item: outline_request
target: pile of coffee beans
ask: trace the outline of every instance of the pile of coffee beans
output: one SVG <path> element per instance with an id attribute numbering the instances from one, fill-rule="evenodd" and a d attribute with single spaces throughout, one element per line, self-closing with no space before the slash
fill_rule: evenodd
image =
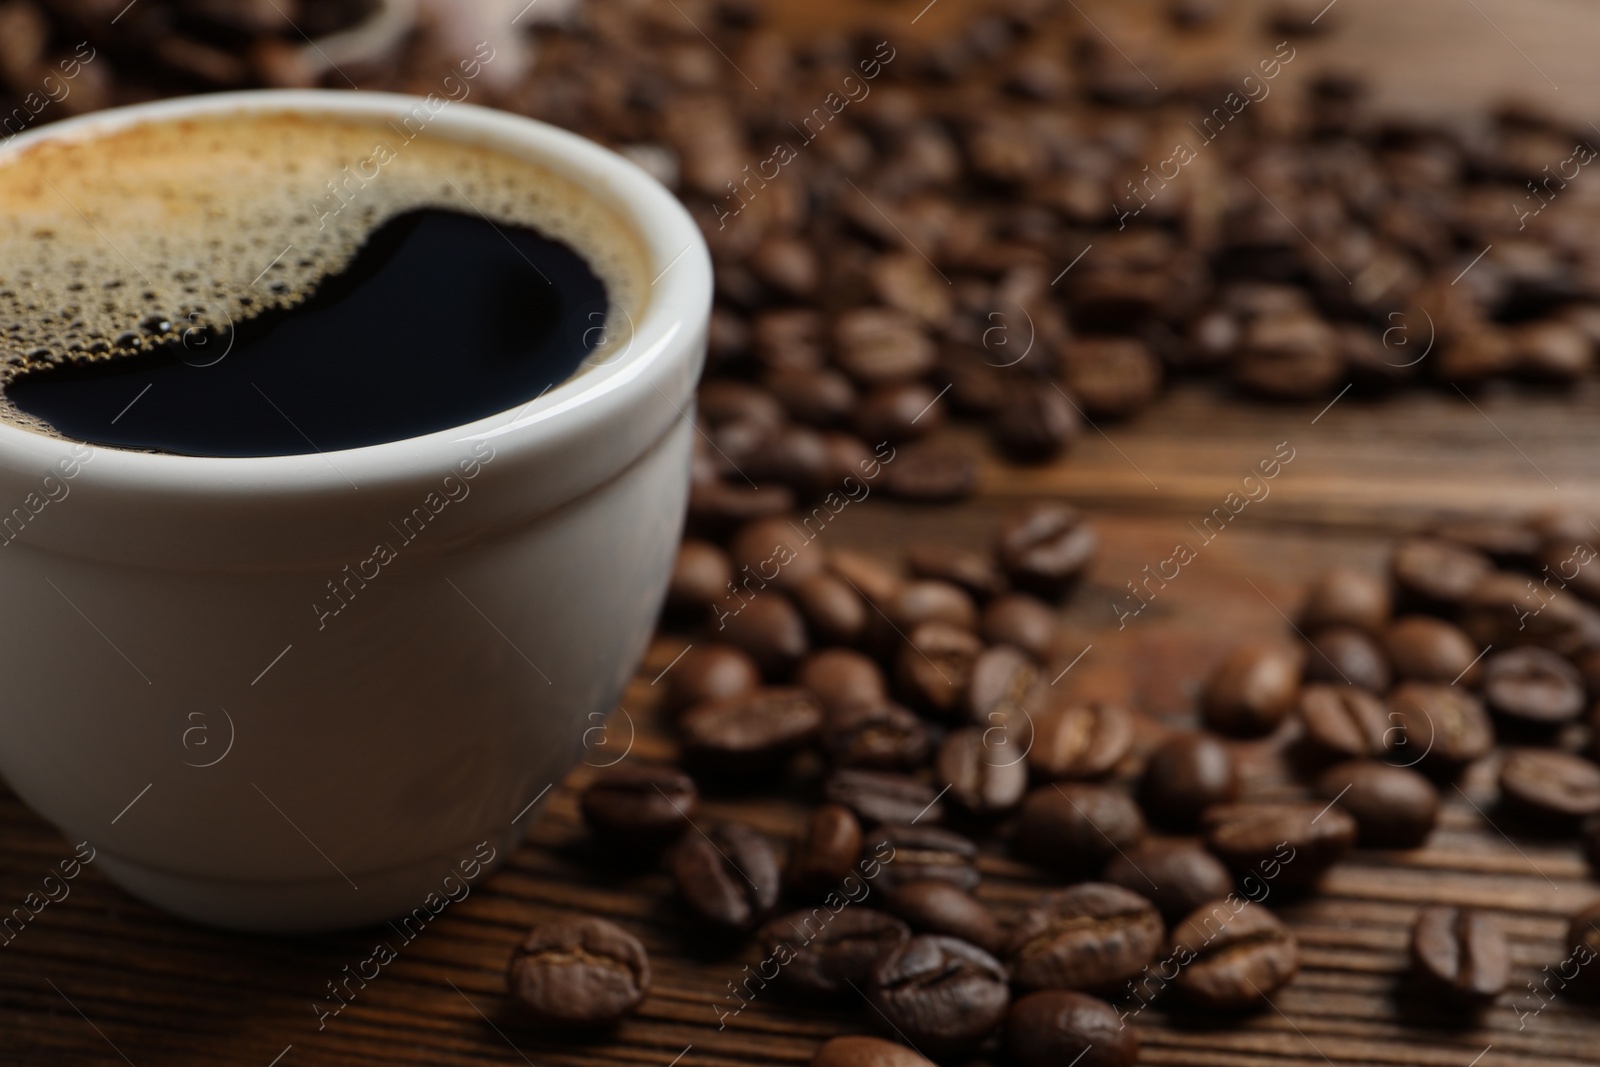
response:
<path id="1" fill-rule="evenodd" d="M 1351 848 L 1417 848 L 1434 828 L 1443 789 L 1484 759 L 1498 768 L 1499 804 L 1483 806 L 1498 827 L 1545 835 L 1586 833 L 1600 867 L 1600 721 L 1583 721 L 1600 685 L 1600 584 L 1585 578 L 1596 530 L 1574 516 L 1449 524 L 1395 544 L 1388 575 L 1338 566 L 1313 581 L 1290 634 L 1237 644 L 1197 687 L 1198 730 L 1163 730 L 1131 708 L 1060 691 L 1058 605 L 1095 556 L 1094 527 L 1067 505 L 1034 505 L 1004 517 L 988 554 L 931 543 L 906 546 L 899 567 L 805 537 L 801 515 L 749 520 L 718 540 L 684 541 L 662 626 L 690 644 L 663 677 L 681 765 L 618 762 L 583 790 L 580 809 L 601 850 L 655 856 L 677 885 L 689 939 L 760 952 L 731 984 L 730 1009 L 759 994 L 855 1007 L 885 1038 L 842 1037 L 821 1047 L 813 1067 L 905 1067 L 1003 1051 L 1024 1067 L 1133 1064 L 1138 1053 L 1137 1013 L 1158 998 L 1163 1011 L 1239 1014 L 1261 1009 L 1299 970 L 1297 938 L 1264 901 L 1302 899 Z M 565 919 L 534 929 L 510 959 L 509 992 L 533 1019 L 572 1027 L 614 1022 L 648 993 L 649 963 L 639 941 L 602 919 Z M 1433 904 L 1416 916 L 1409 986 L 1464 1013 L 1490 1005 L 1510 984 L 1512 943 L 1502 923 L 1484 909 Z M 725 799 L 780 792 L 811 804 L 803 830 L 787 841 L 701 810 L 702 792 Z M 1235 758 L 1239 743 L 1269 737 L 1303 778 L 1302 800 L 1247 796 Z M 978 899 L 979 857 L 1001 853 L 1030 866 L 1044 885 L 1033 900 L 1002 909 Z M 1572 918 L 1572 952 L 1600 952 L 1600 902 Z M 782 560 L 753 583 L 736 582 L 761 560 Z"/>

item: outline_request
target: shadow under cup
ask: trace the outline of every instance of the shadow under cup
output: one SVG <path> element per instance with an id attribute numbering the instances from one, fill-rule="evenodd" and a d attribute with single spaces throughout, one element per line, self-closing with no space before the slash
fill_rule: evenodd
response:
<path id="1" fill-rule="evenodd" d="M 648 640 L 670 571 L 687 501 L 694 388 L 703 360 L 711 294 L 711 265 L 698 228 L 670 193 L 632 164 L 580 137 L 534 121 L 463 104 L 435 114 L 427 133 L 520 156 L 579 185 L 623 221 L 642 247 L 649 286 L 626 347 L 522 408 L 423 436 L 328 454 L 213 459 L 97 448 L 0 424 L 0 522 L 15 509 L 28 517 L 0 541 L 0 598 L 8 612 L 0 653 L 7 703 L 0 715 L 0 770 L 20 797 L 66 835 L 63 858 L 87 841 L 97 867 L 138 897 L 198 922 L 258 931 L 311 931 L 375 923 L 450 896 L 504 860 L 547 790 L 582 757 L 584 735 L 613 708 Z M 220 94 L 88 115 L 15 138 L 0 159 L 42 142 L 191 117 L 282 112 L 378 125 L 411 114 L 421 100 L 384 94 L 309 91 Z"/>

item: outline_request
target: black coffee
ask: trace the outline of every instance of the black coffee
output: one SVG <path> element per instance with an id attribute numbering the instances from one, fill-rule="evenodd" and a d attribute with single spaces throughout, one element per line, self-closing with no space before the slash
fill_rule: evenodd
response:
<path id="1" fill-rule="evenodd" d="M 312 296 L 289 308 L 249 318 L 227 335 L 190 330 L 185 340 L 179 339 L 134 356 L 27 372 L 4 390 L 17 409 L 43 420 L 63 435 L 96 444 L 206 456 L 267 456 L 326 452 L 400 440 L 462 424 L 522 405 L 573 374 L 602 338 L 607 311 L 607 288 L 589 264 L 569 247 L 530 228 L 434 208 L 402 213 L 376 229 L 344 271 L 324 279 Z M 183 338 L 185 323 L 172 323 L 173 336 Z"/>

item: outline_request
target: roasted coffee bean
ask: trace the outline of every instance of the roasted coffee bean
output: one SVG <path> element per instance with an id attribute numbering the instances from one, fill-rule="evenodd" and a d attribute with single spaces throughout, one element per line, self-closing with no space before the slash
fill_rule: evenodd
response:
<path id="1" fill-rule="evenodd" d="M 691 529 L 719 531 L 746 521 L 779 515 L 791 511 L 795 503 L 794 491 L 783 485 L 765 485 L 753 488 L 745 485 L 733 485 L 718 481 L 697 482 L 691 486 L 688 507 Z"/>
<path id="2" fill-rule="evenodd" d="M 732 821 L 699 825 L 699 831 L 682 837 L 671 854 L 671 870 L 681 898 L 697 916 L 716 927 L 730 931 L 752 930 L 772 909 L 779 898 L 780 878 L 777 855 L 765 837 L 746 825 Z"/>
<path id="3" fill-rule="evenodd" d="M 1132 1067 L 1137 1062 L 1139 1045 L 1136 1029 L 1126 1025 L 1116 1009 L 1104 1001 L 1081 993 L 1052 989 L 1031 993 L 1014 1002 L 1006 1017 L 1006 1041 L 1008 1050 L 1025 1067 L 1060 1067 L 1070 1064 L 1080 1067 Z"/>
<path id="4" fill-rule="evenodd" d="M 833 369 L 779 369 L 768 374 L 764 381 L 766 388 L 782 405 L 793 419 L 815 426 L 824 428 L 842 425 L 854 410 L 857 400 L 857 390 L 847 377 Z"/>
<path id="5" fill-rule="evenodd" d="M 1490 710 L 1515 723 L 1545 727 L 1572 721 L 1580 715 L 1585 705 L 1585 683 L 1579 671 L 1567 660 L 1545 649 L 1526 647 L 1491 654 L 1484 660 L 1482 695 Z"/>
<path id="6" fill-rule="evenodd" d="M 1304 674 L 1308 682 L 1340 683 L 1357 686 L 1373 693 L 1385 693 L 1391 684 L 1391 669 L 1384 651 L 1374 639 L 1365 632 L 1348 626 L 1333 626 L 1311 633 Z"/>
<path id="7" fill-rule="evenodd" d="M 1547 587 L 1536 592 L 1531 579 L 1525 574 L 1494 572 L 1478 583 L 1460 606 L 1457 620 L 1474 641 L 1499 648 L 1537 645 L 1564 656 L 1575 656 L 1588 649 L 1600 647 L 1600 610 L 1565 590 Z"/>
<path id="8" fill-rule="evenodd" d="M 979 631 L 984 640 L 992 645 L 1008 645 L 1022 650 L 1041 663 L 1049 660 L 1055 642 L 1058 626 L 1056 613 L 1049 605 L 1026 594 L 1012 593 L 997 597 L 984 608 L 979 625 Z"/>
<path id="9" fill-rule="evenodd" d="M 776 481 L 789 486 L 804 496 L 819 495 L 830 489 L 837 479 L 827 437 L 813 428 L 794 424 L 787 424 L 768 435 L 739 460 L 740 472 L 758 482 Z M 775 544 L 773 554 L 739 560 L 742 574 L 767 573 L 776 566 L 782 566 L 787 558 Z M 805 567 L 776 575 L 780 585 L 802 580 L 817 569 L 814 549 Z M 792 543 L 797 553 L 803 550 L 804 536 L 794 536 Z M 791 578 L 797 572 L 801 577 Z"/>
<path id="10" fill-rule="evenodd" d="M 1103 778 L 1111 773 L 1131 749 L 1134 735 L 1132 714 L 1120 704 L 1098 701 L 1050 706 L 1034 716 L 1033 743 L 1027 754 L 1028 768 L 1038 777 L 1046 780 Z"/>
<path id="11" fill-rule="evenodd" d="M 867 441 L 897 444 L 919 438 L 939 428 L 944 420 L 946 410 L 937 403 L 938 393 L 922 382 L 890 382 L 873 388 L 863 396 L 853 415 L 852 424 L 855 431 Z"/>
<path id="12" fill-rule="evenodd" d="M 697 413 L 703 422 L 714 427 L 736 422 L 748 423 L 774 431 L 786 421 L 783 408 L 769 392 L 748 383 L 726 378 L 714 378 L 703 382 L 697 392 Z"/>
<path id="13" fill-rule="evenodd" d="M 1062 354 L 1063 379 L 1067 391 L 1092 419 L 1120 419 L 1133 415 L 1148 405 L 1159 391 L 1161 383 L 1161 366 L 1144 343 L 1130 338 L 1091 338 L 1076 341 L 1066 346 Z"/>
<path id="14" fill-rule="evenodd" d="M 1483 552 L 1500 565 L 1530 565 L 1542 546 L 1542 535 L 1532 524 L 1522 521 L 1515 521 L 1486 517 L 1476 517 L 1439 523 L 1433 527 L 1431 535 Z"/>
<path id="15" fill-rule="evenodd" d="M 1391 610 L 1390 593 L 1386 581 L 1360 568 L 1340 566 L 1325 571 L 1313 582 L 1300 616 L 1300 625 L 1308 633 L 1331 627 L 1354 627 L 1370 634 L 1376 633 L 1387 623 Z"/>
<path id="16" fill-rule="evenodd" d="M 712 608 L 716 615 L 715 632 L 724 640 L 749 654 L 768 678 L 776 679 L 787 675 L 811 647 L 803 618 L 791 600 L 775 588 L 769 588 L 750 598 L 726 600 Z"/>
<path id="17" fill-rule="evenodd" d="M 735 584 L 748 594 L 771 584 L 785 589 L 824 572 L 825 561 L 822 549 L 808 539 L 807 528 L 787 517 L 755 520 L 741 527 L 730 540 L 729 549 L 736 571 Z"/>
<path id="18" fill-rule="evenodd" d="M 784 982 L 796 991 L 814 995 L 854 995 L 854 991 L 864 989 L 879 962 L 910 939 L 910 931 L 902 920 L 870 908 L 854 905 L 835 912 L 821 906 L 809 911 L 798 911 L 769 921 L 758 935 L 765 959 L 787 959 L 782 972 Z"/>
<path id="19" fill-rule="evenodd" d="M 829 569 L 847 582 L 871 603 L 881 607 L 891 602 L 898 594 L 904 583 L 899 573 L 872 557 L 847 550 L 838 550 L 831 553 L 827 560 Z"/>
<path id="20" fill-rule="evenodd" d="M 918 579 L 903 584 L 883 606 L 884 612 L 895 629 L 907 634 L 924 623 L 935 622 L 943 623 L 968 631 L 975 630 L 977 623 L 977 608 L 970 595 L 959 586 L 946 581 L 931 579 Z"/>
<path id="21" fill-rule="evenodd" d="M 887 701 L 887 683 L 880 668 L 872 659 L 854 650 L 839 648 L 831 648 L 814 653 L 801 663 L 795 675 L 796 684 L 811 691 L 830 713 L 849 707 L 868 707 Z"/>
<path id="22" fill-rule="evenodd" d="M 1384 635 L 1384 648 L 1400 680 L 1451 683 L 1474 686 L 1481 672 L 1480 651 L 1463 630 L 1442 620 L 1427 616 L 1415 615 L 1400 618 L 1390 625 Z"/>
<path id="23" fill-rule="evenodd" d="M 1203 733 L 1179 733 L 1165 740 L 1151 752 L 1141 781 L 1140 799 L 1145 811 L 1152 819 L 1171 826 L 1193 827 L 1206 807 L 1234 800 L 1238 792 L 1238 778 L 1231 752 L 1223 742 Z"/>
<path id="24" fill-rule="evenodd" d="M 1007 382 L 1002 403 L 994 418 L 992 432 L 996 444 L 1012 460 L 1022 463 L 1041 463 L 1059 456 L 1081 432 L 1081 417 L 1068 396 L 1052 383 L 1020 378 Z"/>
<path id="25" fill-rule="evenodd" d="M 1005 968 L 984 950 L 957 939 L 935 935 L 916 935 L 879 963 L 866 995 L 890 1026 L 914 1046 L 936 1056 L 959 1056 L 974 1049 L 1003 1021 L 1010 999 Z"/>
<path id="26" fill-rule="evenodd" d="M 651 972 L 648 955 L 638 939 L 609 921 L 594 917 L 563 919 L 534 927 L 512 953 L 506 981 L 515 1008 L 540 1024 L 556 1027 L 588 1027 L 612 1023 L 636 1010 L 650 990 Z"/>
<path id="27" fill-rule="evenodd" d="M 1041 865 L 1070 873 L 1096 872 L 1110 857 L 1137 844 L 1144 834 L 1144 821 L 1132 799 L 1120 789 L 1076 783 L 1043 786 L 1029 793 L 1023 803 L 1017 829 L 1017 846 L 1025 857 Z"/>
<path id="28" fill-rule="evenodd" d="M 1204 811 L 1200 825 L 1207 844 L 1241 879 L 1250 875 L 1286 887 L 1310 886 L 1355 843 L 1358 828 L 1354 819 L 1340 808 L 1312 802 L 1263 803 L 1243 802 L 1217 805 Z"/>
<path id="29" fill-rule="evenodd" d="M 1557 750 L 1533 749 L 1514 749 L 1506 755 L 1499 777 L 1502 802 L 1507 809 L 1528 820 L 1560 827 L 1569 827 L 1583 818 L 1600 812 L 1600 767 L 1585 758 Z"/>
<path id="30" fill-rule="evenodd" d="M 907 551 L 907 561 L 913 574 L 920 578 L 940 580 L 960 587 L 976 598 L 987 599 L 1006 591 L 1006 578 L 990 555 L 940 544 L 920 544 L 911 546 Z"/>
<path id="31" fill-rule="evenodd" d="M 981 878 L 975 864 L 978 848 L 971 840 L 953 832 L 919 822 L 915 825 L 903 824 L 881 826 L 867 834 L 864 852 L 874 856 L 882 863 L 877 875 L 877 886 L 889 893 L 901 885 L 923 880 L 939 880 L 970 892 Z"/>
<path id="32" fill-rule="evenodd" d="M 1007 746 L 990 747 L 988 730 L 978 727 L 969 727 L 951 732 L 940 745 L 935 762 L 934 777 L 948 785 L 948 796 L 968 812 L 980 815 L 993 815 L 1016 807 L 1027 790 L 1028 772 L 1023 760 L 1011 755 Z"/>
<path id="33" fill-rule="evenodd" d="M 823 334 L 824 326 L 822 317 L 816 310 L 807 308 L 784 308 L 765 311 L 757 315 L 752 322 L 752 350 L 758 361 L 767 369 L 820 369 L 824 362 Z"/>
<path id="34" fill-rule="evenodd" d="M 1353 685 L 1308 685 L 1302 690 L 1298 703 L 1299 716 L 1308 742 L 1321 752 L 1335 756 L 1377 756 L 1386 753 L 1400 732 L 1396 720 L 1391 720 L 1389 707 L 1377 696 Z"/>
<path id="35" fill-rule="evenodd" d="M 832 1038 L 821 1046 L 810 1062 L 810 1067 L 936 1067 L 931 1062 L 904 1045 L 875 1037 L 850 1035 Z"/>
<path id="36" fill-rule="evenodd" d="M 869 607 L 860 595 L 841 579 L 831 573 L 823 572 L 792 584 L 790 594 L 807 622 L 809 632 L 822 642 L 853 643 L 861 640 L 867 628 Z"/>
<path id="37" fill-rule="evenodd" d="M 1187 915 L 1201 904 L 1228 895 L 1233 885 L 1232 875 L 1220 860 L 1197 843 L 1170 839 L 1161 841 L 1147 840 L 1110 860 L 1103 875 L 1104 881 L 1148 898 L 1166 920 L 1175 921 Z"/>
<path id="38" fill-rule="evenodd" d="M 1358 839 L 1363 846 L 1382 848 L 1412 848 L 1422 845 L 1436 823 L 1439 805 L 1439 792 L 1428 779 L 1414 770 L 1371 760 L 1351 760 L 1328 768 L 1317 780 L 1318 793 L 1331 802 L 1335 801 L 1354 818 L 1358 827 Z"/>
<path id="39" fill-rule="evenodd" d="M 747 653 L 730 644 L 695 644 L 685 652 L 680 660 L 668 670 L 668 705 L 674 709 L 680 709 L 704 702 L 713 702 L 753 691 L 761 685 L 760 668 Z"/>
<path id="40" fill-rule="evenodd" d="M 1265 735 L 1276 729 L 1298 697 L 1301 662 L 1295 652 L 1274 643 L 1248 642 L 1236 646 L 1215 668 L 1206 683 L 1203 696 L 1203 714 L 1207 726 L 1227 736 L 1247 738 Z"/>
<path id="41" fill-rule="evenodd" d="M 1311 313 L 1291 312 L 1283 314 L 1264 315 L 1247 323 L 1232 365 L 1233 378 L 1242 388 L 1269 398 L 1289 400 L 1303 400 L 1323 395 L 1342 380 L 1345 370 L 1338 334 L 1327 322 Z"/>
<path id="42" fill-rule="evenodd" d="M 834 326 L 837 365 L 855 380 L 866 385 L 910 379 L 920 376 L 932 367 L 936 358 L 936 348 L 911 316 L 899 311 L 878 307 L 860 307 L 840 315 Z"/>
<path id="43" fill-rule="evenodd" d="M 1567 943 L 1573 950 L 1568 958 L 1579 964 L 1581 969 L 1576 980 L 1583 992 L 1591 997 L 1600 992 L 1600 970 L 1591 965 L 1600 954 L 1600 901 L 1587 906 L 1574 915 L 1569 923 Z"/>
<path id="44" fill-rule="evenodd" d="M 622 762 L 602 770 L 581 795 L 580 808 L 586 823 L 598 834 L 612 841 L 629 844 L 661 844 L 675 839 L 688 825 L 698 806 L 698 791 L 692 778 L 676 768 L 635 762 Z"/>
<path id="45" fill-rule="evenodd" d="M 1086 991 L 1109 989 L 1138 973 L 1153 959 L 1163 940 L 1164 928 L 1156 908 L 1146 898 L 1111 884 L 1090 882 L 1047 895 L 1040 904 L 1023 912 L 1011 931 L 1008 954 L 1013 980 L 1022 989 L 1064 989 Z"/>
<path id="46" fill-rule="evenodd" d="M 992 912 L 969 893 L 946 881 L 926 880 L 901 884 L 886 896 L 885 907 L 919 932 L 947 935 L 972 943 L 992 954 L 1003 952 L 1006 938 L 1002 927 Z"/>
<path id="47" fill-rule="evenodd" d="M 969 630 L 941 622 L 927 622 L 913 628 L 895 658 L 896 677 L 910 701 L 948 719 L 958 712 L 976 661 L 983 650 L 982 642 Z"/>
<path id="48" fill-rule="evenodd" d="M 1510 974 L 1510 951 L 1504 932 L 1496 920 L 1481 909 L 1430 904 L 1419 912 L 1410 943 L 1413 971 L 1428 990 L 1468 1004 L 1487 1005 L 1508 986 Z"/>
<path id="49" fill-rule="evenodd" d="M 844 805 L 868 823 L 909 823 L 914 820 L 934 824 L 943 820 L 944 811 L 937 789 L 907 775 L 864 769 L 842 768 L 833 772 L 824 783 L 824 795 L 831 802 Z"/>
<path id="50" fill-rule="evenodd" d="M 863 839 L 860 825 L 851 810 L 839 804 L 823 804 L 814 809 L 807 820 L 806 829 L 788 857 L 786 885 L 796 894 L 807 897 L 818 897 L 838 888 L 843 879 L 853 871 L 861 849 Z"/>
<path id="51" fill-rule="evenodd" d="M 931 737 L 927 726 L 915 714 L 885 699 L 873 704 L 852 703 L 828 713 L 823 726 L 822 747 L 835 766 L 882 770 L 912 770 L 925 764 L 931 748 Z"/>
<path id="52" fill-rule="evenodd" d="M 1395 689 L 1389 696 L 1391 756 L 1387 760 L 1398 765 L 1434 767 L 1447 771 L 1455 770 L 1488 754 L 1494 748 L 1495 736 L 1493 726 L 1481 703 L 1474 696 L 1458 686 L 1406 682 Z"/>
<path id="53" fill-rule="evenodd" d="M 899 499 L 929 503 L 957 501 L 969 497 L 976 491 L 979 474 L 977 461 L 970 453 L 944 445 L 923 443 L 904 446 L 883 462 L 883 487 L 888 494 Z"/>
<path id="54" fill-rule="evenodd" d="M 1593 343 L 1576 327 L 1554 320 L 1530 323 L 1513 331 L 1511 337 L 1514 363 L 1518 373 L 1538 381 L 1558 383 L 1574 381 L 1589 374 L 1593 370 L 1595 359 Z"/>
<path id="55" fill-rule="evenodd" d="M 997 537 L 996 552 L 1000 563 L 1017 586 L 1049 596 L 1059 596 L 1071 586 L 1092 560 L 1098 548 L 1098 537 L 1076 509 L 1067 504 L 1036 504 L 1011 514 L 1002 523 Z"/>
<path id="56" fill-rule="evenodd" d="M 710 542 L 686 538 L 680 545 L 668 589 L 667 602 L 670 607 L 682 610 L 704 610 L 722 600 L 728 594 L 728 586 L 733 578 L 733 565 L 727 553 Z"/>
<path id="57" fill-rule="evenodd" d="M 973 662 L 966 690 L 966 716 L 971 723 L 984 726 L 994 725 L 1005 715 L 1022 707 L 1038 678 L 1037 664 L 1020 650 L 1006 645 L 983 650 Z"/>
<path id="58" fill-rule="evenodd" d="M 773 770 L 791 753 L 814 738 L 821 727 L 823 715 L 819 702 L 806 690 L 795 688 L 768 688 L 717 701 L 699 704 L 685 711 L 679 722 L 686 760 L 713 773 L 743 778 Z"/>
<path id="59" fill-rule="evenodd" d="M 1298 944 L 1291 931 L 1264 906 L 1233 896 L 1202 905 L 1174 928 L 1169 954 L 1177 961 L 1187 961 L 1174 980 L 1175 989 L 1198 1007 L 1221 1010 L 1239 1010 L 1254 1007 L 1291 981 L 1298 968 Z"/>
<path id="60" fill-rule="evenodd" d="M 1443 540 L 1432 538 L 1413 538 L 1402 542 L 1395 548 L 1391 564 L 1392 575 L 1401 594 L 1423 608 L 1447 608 L 1461 603 L 1493 569 L 1491 561 L 1480 552 Z"/>
<path id="61" fill-rule="evenodd" d="M 802 239 L 769 233 L 751 253 L 748 262 L 753 273 L 764 283 L 789 296 L 803 299 L 812 295 L 816 290 L 819 282 L 820 266 L 814 249 Z"/>

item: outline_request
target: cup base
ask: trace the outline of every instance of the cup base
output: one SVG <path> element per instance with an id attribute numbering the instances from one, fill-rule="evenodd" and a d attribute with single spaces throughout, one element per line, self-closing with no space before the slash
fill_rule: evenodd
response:
<path id="1" fill-rule="evenodd" d="M 461 887 L 469 882 L 458 866 L 463 857 L 474 857 L 475 842 L 401 868 L 360 874 L 349 880 L 335 873 L 327 879 L 276 882 L 205 878 L 148 867 L 99 849 L 94 865 L 118 886 L 139 900 L 185 920 L 241 932 L 267 934 L 310 934 L 364 927 L 396 919 L 417 911 L 429 918 L 449 905 L 451 898 L 462 899 Z M 474 885 L 498 868 L 520 840 L 523 829 L 516 827 L 497 843 L 493 858 L 481 864 Z M 425 906 L 431 897 L 437 912 Z"/>

